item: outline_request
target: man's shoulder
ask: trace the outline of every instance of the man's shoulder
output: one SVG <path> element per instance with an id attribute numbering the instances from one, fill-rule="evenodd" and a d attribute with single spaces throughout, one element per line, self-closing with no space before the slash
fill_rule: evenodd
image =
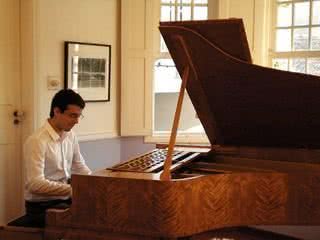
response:
<path id="1" fill-rule="evenodd" d="M 27 139 L 25 143 L 32 142 L 37 142 L 41 143 L 39 142 L 44 142 L 48 140 L 49 139 L 49 135 L 48 132 L 44 126 L 43 126 L 39 128 L 32 133 Z"/>

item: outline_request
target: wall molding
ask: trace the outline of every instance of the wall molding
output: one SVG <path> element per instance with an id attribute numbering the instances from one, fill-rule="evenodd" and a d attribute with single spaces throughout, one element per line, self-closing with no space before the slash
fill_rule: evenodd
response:
<path id="1" fill-rule="evenodd" d="M 120 136 L 117 133 L 113 132 L 85 132 L 83 133 L 78 133 L 77 135 L 79 142 L 83 142 L 99 140 L 106 139 L 117 138 Z"/>

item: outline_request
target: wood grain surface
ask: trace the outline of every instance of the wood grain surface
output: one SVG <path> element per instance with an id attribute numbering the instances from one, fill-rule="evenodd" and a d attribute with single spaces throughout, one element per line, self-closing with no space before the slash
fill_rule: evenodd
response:
<path id="1" fill-rule="evenodd" d="M 243 173 L 210 175 L 188 179 L 168 181 L 161 181 L 138 179 L 115 178 L 98 176 L 87 176 L 75 175 L 72 180 L 72 185 L 74 190 L 73 203 L 69 212 L 59 213 L 51 211 L 48 215 L 48 225 L 58 227 L 74 227 L 82 229 L 110 231 L 149 236 L 176 237 L 187 236 L 213 229 L 229 226 L 269 224 L 283 224 L 288 222 L 288 211 L 287 207 L 288 193 L 288 179 L 286 175 L 281 173 L 267 173 Z"/>

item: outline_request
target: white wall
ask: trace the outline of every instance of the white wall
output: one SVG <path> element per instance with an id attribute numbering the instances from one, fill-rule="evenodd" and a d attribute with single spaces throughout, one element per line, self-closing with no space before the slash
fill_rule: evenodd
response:
<path id="1" fill-rule="evenodd" d="M 111 102 L 88 103 L 83 113 L 85 117 L 75 129 L 81 139 L 87 139 L 85 140 L 113 137 L 118 135 L 118 89 L 120 80 L 119 75 L 120 21 L 119 17 L 120 11 L 120 2 L 116 0 L 33 0 L 33 18 L 32 20 L 33 28 L 35 55 L 33 60 L 35 92 L 35 97 L 36 127 L 42 125 L 44 120 L 48 118 L 51 99 L 57 90 L 49 90 L 47 84 L 48 77 L 52 76 L 58 79 L 62 89 L 64 80 L 64 41 L 72 41 L 107 44 L 111 45 Z"/>
<path id="2" fill-rule="evenodd" d="M 145 144 L 143 138 L 144 137 L 118 137 L 120 138 L 105 139 L 93 141 L 82 141 L 80 144 L 81 152 L 89 168 L 94 171 L 104 169 L 125 161 L 140 155 L 149 151 L 156 148 L 156 144 Z"/>
<path id="3" fill-rule="evenodd" d="M 121 138 L 114 138 L 110 139 L 106 139 L 91 141 L 84 141 L 80 143 L 81 152 L 89 168 L 93 171 L 104 169 L 120 163 L 121 157 Z"/>

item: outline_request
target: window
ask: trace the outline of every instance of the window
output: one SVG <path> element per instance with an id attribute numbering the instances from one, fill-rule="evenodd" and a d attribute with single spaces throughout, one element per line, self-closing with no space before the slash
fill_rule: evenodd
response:
<path id="1" fill-rule="evenodd" d="M 181 79 L 170 56 L 161 35 L 160 37 L 159 55 L 154 64 L 154 105 L 153 128 L 153 136 L 168 136 L 171 130 L 175 111 L 181 83 Z M 160 5 L 160 21 L 200 20 L 208 19 L 208 0 L 161 0 Z M 187 136 L 195 139 L 200 136 L 200 141 L 207 141 L 203 128 L 197 116 L 189 96 L 185 93 L 178 132 L 178 137 L 183 136 L 185 141 Z M 199 143 L 199 138 L 195 141 Z"/>
<path id="2" fill-rule="evenodd" d="M 275 0 L 274 33 L 274 49 L 271 55 L 271 63 L 274 68 L 291 71 L 312 74 L 320 76 L 320 0 Z"/>

